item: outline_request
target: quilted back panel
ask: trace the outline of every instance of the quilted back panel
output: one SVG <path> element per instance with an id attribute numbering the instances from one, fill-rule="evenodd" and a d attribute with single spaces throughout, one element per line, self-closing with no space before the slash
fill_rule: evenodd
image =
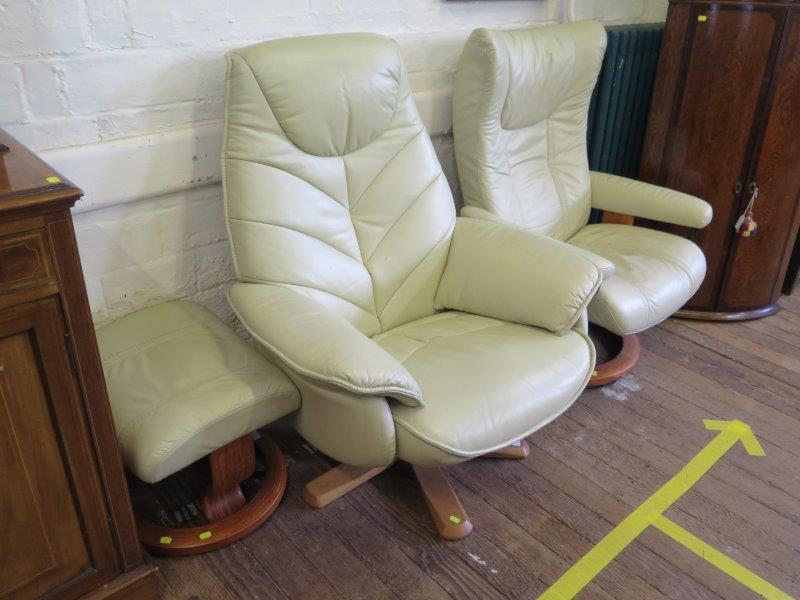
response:
<path id="1" fill-rule="evenodd" d="M 599 23 L 587 21 L 549 27 L 503 31 L 475 30 L 467 42 L 456 72 L 453 111 L 457 164 L 465 203 L 487 210 L 516 225 L 565 241 L 587 223 L 590 211 L 590 185 L 586 141 L 589 103 L 602 63 L 606 40 L 605 30 Z"/>
<path id="2" fill-rule="evenodd" d="M 344 34 L 275 40 L 229 53 L 226 125 L 223 160 L 226 213 L 238 279 L 287 285 L 329 307 L 369 335 L 433 313 L 434 297 L 446 259 L 456 216 L 451 193 L 410 94 L 408 79 L 397 44 L 381 36 L 369 34 Z"/>

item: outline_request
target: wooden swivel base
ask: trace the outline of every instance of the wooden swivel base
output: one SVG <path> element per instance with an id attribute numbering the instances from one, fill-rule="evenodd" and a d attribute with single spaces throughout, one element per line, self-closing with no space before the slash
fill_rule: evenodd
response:
<path id="1" fill-rule="evenodd" d="M 137 527 L 140 540 L 151 553 L 166 555 L 193 555 L 224 547 L 244 537 L 256 529 L 274 512 L 285 492 L 287 481 L 287 471 L 283 453 L 274 441 L 262 436 L 255 442 L 251 433 L 228 444 L 209 455 L 211 483 L 201 495 L 198 503 L 208 523 L 200 526 L 182 527 L 166 527 L 146 520 L 137 512 Z M 265 471 L 256 491 L 248 501 L 243 493 L 240 485 L 254 475 L 256 465 L 255 446 L 259 447 L 264 463 Z"/>
<path id="2" fill-rule="evenodd" d="M 441 468 L 424 468 L 411 465 L 438 533 L 444 539 L 454 541 L 466 537 L 473 530 L 473 525 Z M 308 504 L 315 508 L 322 508 L 387 469 L 389 465 L 371 468 L 361 468 L 340 464 L 308 483 L 303 490 L 303 497 Z M 527 441 L 523 439 L 505 448 L 484 456 L 488 458 L 501 458 L 522 459 L 530 455 L 530 448 Z"/>
<path id="3" fill-rule="evenodd" d="M 618 336 L 603 329 L 590 324 L 590 334 L 597 350 L 607 349 L 610 356 L 607 360 L 597 363 L 593 374 L 588 383 L 588 387 L 600 387 L 618 380 L 628 373 L 637 364 L 640 354 L 640 344 L 637 334 Z M 597 360 L 603 360 L 599 355 Z"/>
<path id="4" fill-rule="evenodd" d="M 759 319 L 777 313 L 782 308 L 776 303 L 761 308 L 743 311 L 726 312 L 712 311 L 704 311 L 688 309 L 681 309 L 674 314 L 674 317 L 683 319 L 696 320 L 721 321 L 738 321 Z"/>

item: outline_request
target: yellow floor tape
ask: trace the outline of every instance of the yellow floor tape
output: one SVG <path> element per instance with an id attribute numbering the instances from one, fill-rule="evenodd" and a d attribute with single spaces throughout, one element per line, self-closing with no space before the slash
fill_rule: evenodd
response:
<path id="1" fill-rule="evenodd" d="M 790 596 L 739 564 L 669 519 L 662 515 L 653 522 L 653 526 L 661 531 L 744 585 L 765 598 L 771 598 L 791 600 Z"/>
<path id="2" fill-rule="evenodd" d="M 766 598 L 791 599 L 788 595 L 718 551 L 662 515 L 664 511 L 695 485 L 704 474 L 738 442 L 742 443 L 746 451 L 753 456 L 765 456 L 763 449 L 748 425 L 738 420 L 726 421 L 704 420 L 705 428 L 721 432 L 678 473 L 619 524 L 558 580 L 540 596 L 540 600 L 571 599 L 598 575 L 615 557 L 647 528 L 652 525 L 755 592 Z"/>

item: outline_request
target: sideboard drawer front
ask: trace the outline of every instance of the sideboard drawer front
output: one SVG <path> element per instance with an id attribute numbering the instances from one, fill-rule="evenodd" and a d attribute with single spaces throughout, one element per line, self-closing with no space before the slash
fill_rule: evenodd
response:
<path id="1" fill-rule="evenodd" d="M 5 292 L 46 284 L 54 281 L 54 275 L 46 233 L 44 229 L 38 229 L 17 234 L 0 237 L 0 288 Z"/>

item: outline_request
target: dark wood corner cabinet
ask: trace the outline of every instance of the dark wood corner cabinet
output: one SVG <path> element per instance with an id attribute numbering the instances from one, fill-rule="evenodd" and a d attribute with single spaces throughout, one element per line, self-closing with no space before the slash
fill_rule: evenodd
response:
<path id="1" fill-rule="evenodd" d="M 698 318 L 735 319 L 755 318 L 775 312 L 782 287 L 790 290 L 797 272 L 797 259 L 791 259 L 800 220 L 800 0 L 739 1 L 671 0 L 663 42 L 640 172 L 642 179 L 699 196 L 713 205 L 714 221 L 696 238 L 708 258 L 708 270 L 705 282 L 679 315 Z M 758 193 L 753 212 L 759 230 L 754 237 L 739 236 L 733 228 L 757 186 Z"/>
<path id="2" fill-rule="evenodd" d="M 82 193 L 0 129 L 0 522 L 0 599 L 53 598 L 156 598 L 159 590 L 154 567 L 143 564 L 109 407 L 69 209 Z"/>

